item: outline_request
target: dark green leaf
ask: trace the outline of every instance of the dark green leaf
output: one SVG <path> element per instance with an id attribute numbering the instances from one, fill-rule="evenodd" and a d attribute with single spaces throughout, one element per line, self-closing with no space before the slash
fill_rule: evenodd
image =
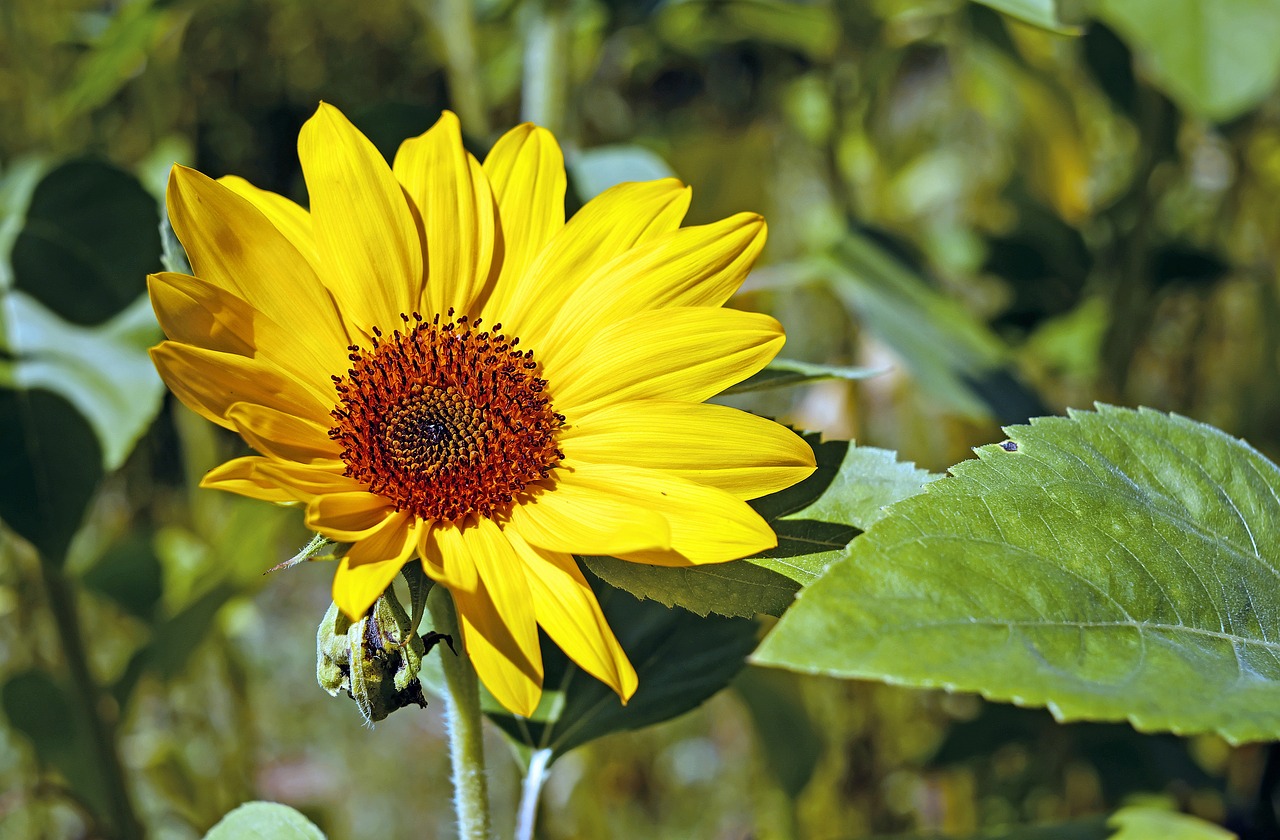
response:
<path id="1" fill-rule="evenodd" d="M 98 773 L 99 762 L 87 759 L 86 748 L 92 749 L 93 742 L 83 715 L 67 689 L 51 675 L 42 670 L 32 669 L 13 674 L 0 689 L 0 704 L 10 725 L 29 740 L 40 763 L 61 773 L 72 790 L 85 799 L 97 814 L 109 813 L 106 787 Z"/>
<path id="2" fill-rule="evenodd" d="M 0 390 L 0 463 L 4 463 L 4 481 L 0 483 L 0 517 L 16 532 L 35 546 L 45 562 L 60 565 L 102 476 L 102 458 L 97 439 L 79 412 L 60 396 L 41 390 L 19 392 Z"/>
<path id="3" fill-rule="evenodd" d="M 768 770 L 778 781 L 784 792 L 793 799 L 798 796 L 811 779 L 823 749 L 823 736 L 807 712 L 799 684 L 787 674 L 749 666 L 736 677 L 732 685 L 747 708 Z"/>
<path id="4" fill-rule="evenodd" d="M 515 741 L 533 749 L 551 748 L 556 757 L 582 744 L 613 732 L 636 729 L 668 720 L 694 708 L 727 685 L 744 664 L 746 655 L 756 646 L 758 624 L 748 619 L 697 616 L 682 609 L 670 609 L 652 601 L 640 601 L 621 591 L 597 583 L 596 591 L 607 619 L 639 675 L 639 688 L 625 707 L 611 689 L 570 662 L 558 647 L 543 640 L 544 678 L 543 701 L 532 719 L 516 719 L 500 708 L 487 708 L 490 717 Z"/>
<path id="5" fill-rule="evenodd" d="M 113 600 L 129 613 L 146 621 L 152 620 L 163 591 L 162 568 L 152 545 L 152 533 L 145 531 L 130 533 L 125 539 L 109 548 L 81 578 L 81 582 L 86 588 Z"/>
<path id="6" fill-rule="evenodd" d="M 764 642 L 756 657 L 760 663 L 809 672 L 980 692 L 989 698 L 1049 707 L 1059 719 L 1128 720 L 1143 731 L 1215 732 L 1234 742 L 1280 738 L 1280 605 L 1274 547 L 1280 544 L 1280 469 L 1242 442 L 1181 416 L 1105 407 L 1008 429 L 1009 444 L 985 447 L 922 495 L 898 504 L 808 590 Z"/>
<path id="7" fill-rule="evenodd" d="M 978 2 L 1033 25 L 1061 33 L 1075 33 L 1079 31 L 1072 21 L 1063 20 L 1059 0 L 975 0 Z"/>
<path id="8" fill-rule="evenodd" d="M 204 836 L 204 840 L 324 840 L 325 836 L 314 824 L 298 811 L 283 804 L 258 801 L 243 804 L 227 814 Z"/>
<path id="9" fill-rule="evenodd" d="M 733 617 L 751 617 L 761 613 L 780 616 L 791 603 L 798 588 L 796 582 L 776 572 L 745 560 L 691 567 L 660 567 L 624 561 L 609 557 L 582 558 L 590 570 L 609 584 L 641 598 L 657 601 L 668 607 L 679 606 L 703 616 L 713 613 Z"/>
<path id="10" fill-rule="evenodd" d="M 36 187 L 11 256 L 15 287 L 30 295 L 62 318 L 81 325 L 95 325 L 116 315 L 145 292 L 146 274 L 160 269 L 161 244 L 156 203 L 131 174 L 97 161 L 77 161 L 64 164 L 46 175 Z"/>
<path id="11" fill-rule="evenodd" d="M 896 461 L 893 453 L 880 449 L 854 446 L 846 441 L 817 442 L 816 435 L 807 438 L 814 447 L 818 468 L 814 475 L 794 487 L 752 503 L 771 525 L 779 537 L 778 546 L 749 559 L 751 563 L 773 570 L 803 585 L 812 582 L 830 562 L 842 556 L 845 548 L 859 530 L 864 530 L 881 517 L 886 506 L 921 492 L 926 484 L 938 477 L 911 464 Z"/>

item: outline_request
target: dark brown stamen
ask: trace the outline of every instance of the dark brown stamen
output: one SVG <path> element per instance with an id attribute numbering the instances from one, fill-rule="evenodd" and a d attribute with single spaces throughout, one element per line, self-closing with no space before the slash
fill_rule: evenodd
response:
<path id="1" fill-rule="evenodd" d="M 480 331 L 481 320 L 450 314 L 447 318 L 401 315 L 407 331 L 395 330 L 389 338 L 375 327 L 370 349 L 350 348 L 353 365 L 345 377 L 333 377 L 340 401 L 331 414 L 337 423 L 328 434 L 341 445 L 347 474 L 421 519 L 457 522 L 474 513 L 492 519 L 506 514 L 527 485 L 547 477 L 563 456 L 555 441 L 565 418 L 553 411 L 532 352 L 515 350 L 517 339 L 507 340 L 496 323 L 489 331 Z"/>

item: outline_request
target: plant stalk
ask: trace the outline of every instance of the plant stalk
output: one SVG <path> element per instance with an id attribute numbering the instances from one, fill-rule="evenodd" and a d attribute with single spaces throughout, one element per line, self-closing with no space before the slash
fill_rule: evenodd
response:
<path id="1" fill-rule="evenodd" d="M 469 0 L 429 0 L 426 4 L 428 23 L 436 27 L 444 49 L 445 67 L 451 103 L 457 113 L 466 133 L 488 139 L 490 128 L 482 72 L 478 56 L 473 3 Z"/>
<path id="2" fill-rule="evenodd" d="M 482 714 L 480 708 L 478 678 L 465 650 L 455 656 L 441 650 L 442 666 L 448 691 L 444 699 L 446 724 L 449 738 L 455 809 L 460 840 L 490 840 L 487 784 L 483 746 Z M 435 631 L 450 636 L 461 649 L 463 642 L 452 597 L 436 597 L 428 601 Z"/>
<path id="3" fill-rule="evenodd" d="M 522 791 L 515 833 L 516 840 L 533 840 L 540 795 L 547 778 L 552 752 L 551 748 L 544 748 L 534 752 L 531 756 L 522 787 Z"/>
<path id="4" fill-rule="evenodd" d="M 119 749 L 116 724 L 118 711 L 107 704 L 109 700 L 91 672 L 84 643 L 78 606 L 73 589 L 61 571 L 41 557 L 40 566 L 46 593 L 70 676 L 76 698 L 80 703 L 91 741 L 93 755 L 107 793 L 111 836 L 127 840 L 141 840 L 144 836 L 142 825 L 136 813 Z"/>
<path id="5" fill-rule="evenodd" d="M 523 59 L 524 78 L 521 102 L 521 115 L 524 120 L 545 127 L 558 137 L 565 136 L 569 87 L 569 13 L 562 0 L 540 0 L 533 4 L 533 17 L 526 32 Z"/>

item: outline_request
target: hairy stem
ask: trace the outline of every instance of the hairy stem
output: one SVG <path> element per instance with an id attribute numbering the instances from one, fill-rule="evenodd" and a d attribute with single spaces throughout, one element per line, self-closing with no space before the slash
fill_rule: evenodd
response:
<path id="1" fill-rule="evenodd" d="M 483 736 L 477 676 L 465 652 L 455 655 L 441 649 L 442 664 L 448 692 L 445 698 L 445 714 L 450 745 L 454 801 L 460 840 L 488 840 L 490 834 L 487 785 L 483 746 Z M 452 597 L 435 597 L 428 600 L 435 631 L 453 637 L 461 650 L 462 640 Z"/>

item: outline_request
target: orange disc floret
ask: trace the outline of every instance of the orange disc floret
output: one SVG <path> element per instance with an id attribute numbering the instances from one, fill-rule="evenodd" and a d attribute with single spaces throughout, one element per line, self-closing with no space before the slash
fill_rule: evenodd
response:
<path id="1" fill-rule="evenodd" d="M 345 377 L 333 376 L 340 401 L 331 413 L 337 424 L 328 433 L 341 446 L 347 474 L 421 519 L 458 522 L 474 513 L 490 519 L 508 514 L 518 494 L 531 484 L 547 477 L 564 456 L 555 442 L 565 418 L 553 410 L 532 351 L 517 350 L 518 339 L 506 339 L 499 324 L 482 332 L 481 319 L 455 318 L 451 309 L 447 317 L 424 321 L 418 313 L 401 316 L 406 326 L 387 337 L 375 326 L 370 349 L 350 347 L 352 366 Z"/>

